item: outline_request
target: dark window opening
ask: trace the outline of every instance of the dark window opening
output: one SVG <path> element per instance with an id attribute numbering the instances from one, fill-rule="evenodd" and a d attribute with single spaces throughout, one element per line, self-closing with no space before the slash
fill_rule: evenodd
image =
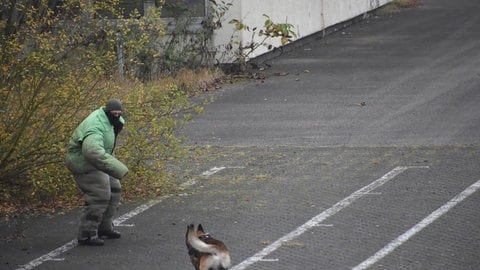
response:
<path id="1" fill-rule="evenodd" d="M 205 0 L 166 0 L 163 5 L 162 12 L 162 17 L 178 17 L 183 15 L 187 15 L 195 17 L 205 17 Z M 140 14 L 144 15 L 148 7 L 158 7 L 162 4 L 157 0 L 120 0 L 120 6 L 123 10 L 124 17 L 128 17 L 135 9 L 139 11 Z"/>

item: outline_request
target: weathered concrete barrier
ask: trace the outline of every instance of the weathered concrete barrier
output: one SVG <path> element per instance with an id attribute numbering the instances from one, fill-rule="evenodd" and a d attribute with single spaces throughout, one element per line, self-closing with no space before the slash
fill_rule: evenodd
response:
<path id="1" fill-rule="evenodd" d="M 294 31 L 297 36 L 295 40 L 303 38 L 316 33 L 324 31 L 330 27 L 348 21 L 384 5 L 394 0 L 234 0 L 225 15 L 224 22 L 221 28 L 215 31 L 212 44 L 217 51 L 217 61 L 223 63 L 230 63 L 235 58 L 234 53 L 239 47 L 228 50 L 226 48 L 231 45 L 248 44 L 252 42 L 257 43 L 261 43 L 261 38 L 257 35 L 252 39 L 252 30 L 255 26 L 261 28 L 265 22 L 265 13 L 274 23 L 288 23 L 295 27 Z M 273 48 L 281 45 L 280 39 L 271 39 L 267 41 L 270 46 L 260 46 L 247 56 L 251 59 L 257 57 L 268 52 Z M 241 21 L 244 25 L 249 26 L 250 31 L 244 30 L 236 31 L 233 24 L 227 23 L 233 19 Z"/>

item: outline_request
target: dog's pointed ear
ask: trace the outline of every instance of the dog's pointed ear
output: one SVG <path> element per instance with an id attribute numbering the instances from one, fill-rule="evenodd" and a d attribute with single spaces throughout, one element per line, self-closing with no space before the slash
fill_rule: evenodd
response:
<path id="1" fill-rule="evenodd" d="M 201 224 L 198 224 L 197 231 L 203 233 L 204 233 L 204 232 L 203 228 Z"/>

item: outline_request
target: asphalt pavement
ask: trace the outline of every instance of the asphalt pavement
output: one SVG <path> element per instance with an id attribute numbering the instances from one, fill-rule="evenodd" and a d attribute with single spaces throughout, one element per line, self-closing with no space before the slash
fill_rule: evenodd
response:
<path id="1" fill-rule="evenodd" d="M 149 201 L 122 205 L 116 223 L 123 234 L 120 240 L 108 240 L 103 247 L 77 247 L 75 240 L 79 211 L 36 218 L 19 218 L 0 226 L 0 269 L 194 269 L 189 261 L 184 238 L 187 224 L 200 223 L 215 237 L 223 240 L 231 252 L 233 269 L 480 269 L 480 215 L 477 210 L 480 200 L 480 66 L 480 2 L 465 0 L 423 0 L 420 7 L 389 13 L 371 13 L 368 18 L 323 38 L 321 34 L 307 38 L 279 56 L 269 59 L 260 65 L 267 78 L 228 85 L 214 93 L 215 99 L 181 131 L 187 138 L 185 144 L 192 147 L 192 156 L 170 167 L 182 189 L 179 193 Z"/>

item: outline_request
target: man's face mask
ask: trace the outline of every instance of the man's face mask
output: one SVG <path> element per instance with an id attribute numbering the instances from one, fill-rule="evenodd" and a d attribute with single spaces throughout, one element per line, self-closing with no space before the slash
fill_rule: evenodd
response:
<path id="1" fill-rule="evenodd" d="M 117 136 L 123 128 L 123 124 L 120 121 L 121 111 L 108 111 L 107 113 L 106 111 L 107 118 L 108 118 L 110 123 L 112 124 L 114 128 L 115 136 Z"/>

